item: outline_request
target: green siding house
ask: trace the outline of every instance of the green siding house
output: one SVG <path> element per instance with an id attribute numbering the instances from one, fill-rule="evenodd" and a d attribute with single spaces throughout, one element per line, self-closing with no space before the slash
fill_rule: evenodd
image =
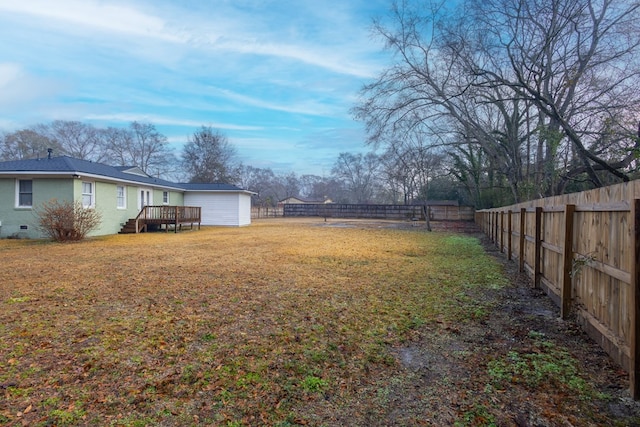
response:
<path id="1" fill-rule="evenodd" d="M 102 218 L 100 227 L 92 235 L 117 234 L 129 220 L 136 217 L 145 206 L 184 206 L 186 197 L 205 204 L 202 214 L 202 224 L 238 226 L 250 225 L 250 202 L 252 193 L 229 184 L 180 184 L 149 176 L 137 167 L 115 167 L 65 156 L 0 162 L 0 237 L 38 238 L 45 237 L 36 226 L 38 222 L 34 210 L 44 202 L 54 199 L 61 201 L 80 201 L 85 208 L 99 210 Z"/>

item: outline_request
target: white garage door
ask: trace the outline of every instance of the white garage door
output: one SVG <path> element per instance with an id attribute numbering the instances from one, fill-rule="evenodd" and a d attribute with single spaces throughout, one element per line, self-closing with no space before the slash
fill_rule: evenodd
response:
<path id="1" fill-rule="evenodd" d="M 185 194 L 184 201 L 185 206 L 200 206 L 202 209 L 202 225 L 215 225 L 236 226 L 240 226 L 239 207 L 239 202 L 238 198 L 239 194 L 235 193 L 190 192 Z"/>

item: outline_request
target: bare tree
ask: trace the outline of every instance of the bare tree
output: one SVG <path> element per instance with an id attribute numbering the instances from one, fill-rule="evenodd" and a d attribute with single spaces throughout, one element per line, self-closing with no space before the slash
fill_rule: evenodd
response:
<path id="1" fill-rule="evenodd" d="M 562 180 L 558 183 L 560 192 L 568 180 L 585 173 L 594 186 L 604 185 L 602 170 L 621 180 L 628 180 L 628 169 L 634 159 L 633 151 L 639 148 L 638 141 L 634 136 L 640 98 L 640 69 L 638 59 L 640 43 L 640 5 L 637 1 L 591 0 L 551 0 L 547 1 L 503 0 L 471 1 L 476 30 L 484 34 L 485 38 L 481 44 L 485 61 L 476 63 L 472 70 L 484 87 L 500 85 L 513 91 L 515 96 L 533 103 L 543 117 L 542 124 L 544 132 L 540 139 L 545 142 L 549 159 L 563 149 L 570 157 L 566 170 L 560 171 Z"/>
<path id="2" fill-rule="evenodd" d="M 133 121 L 128 128 L 119 128 L 109 127 L 99 133 L 106 148 L 106 157 L 110 162 L 120 166 L 136 166 L 149 175 L 167 178 L 173 176 L 175 159 L 173 152 L 169 150 L 167 138 L 159 132 L 152 124 Z"/>
<path id="3" fill-rule="evenodd" d="M 106 147 L 108 161 L 114 165 L 121 166 L 133 165 L 133 159 L 130 158 L 130 148 L 133 144 L 133 136 L 129 129 L 112 127 L 108 127 L 100 131 L 101 139 Z"/>
<path id="4" fill-rule="evenodd" d="M 256 193 L 252 198 L 254 206 L 267 207 L 275 207 L 278 201 L 277 197 L 277 193 L 274 188 L 276 177 L 273 171 L 269 168 L 259 168 L 251 166 L 245 166 L 243 165 L 240 170 L 239 182 L 238 183 L 241 187 L 247 189 Z"/>
<path id="5" fill-rule="evenodd" d="M 369 135 L 369 143 L 375 145 L 386 144 L 392 151 L 403 152 L 411 139 L 418 137 L 425 141 L 417 152 L 427 147 L 448 146 L 453 152 L 459 139 L 472 140 L 488 153 L 500 173 L 507 174 L 514 200 L 519 198 L 518 183 L 521 179 L 520 164 L 522 163 L 520 146 L 526 139 L 526 129 L 523 125 L 526 108 L 506 89 L 499 86 L 491 88 L 478 87 L 468 69 L 468 62 L 473 61 L 475 55 L 464 29 L 449 23 L 452 18 L 437 7 L 432 8 L 430 16 L 424 17 L 421 9 L 414 9 L 412 5 L 403 3 L 394 9 L 394 17 L 397 28 L 391 31 L 379 24 L 375 28 L 386 39 L 388 48 L 397 54 L 398 63 L 388 69 L 373 83 L 363 87 L 364 101 L 354 109 L 355 117 L 365 122 Z"/>
<path id="6" fill-rule="evenodd" d="M 42 124 L 35 127 L 37 131 L 51 140 L 56 142 L 62 149 L 63 153 L 76 158 L 100 162 L 105 160 L 106 155 L 105 151 L 106 147 L 100 137 L 100 131 L 92 125 L 76 121 L 68 121 L 56 120 L 49 124 Z"/>
<path id="7" fill-rule="evenodd" d="M 157 131 L 154 125 L 147 123 L 140 123 L 135 121 L 130 124 L 130 130 L 132 133 L 132 144 L 130 148 L 130 157 L 134 164 L 150 175 L 160 176 L 169 174 L 172 169 L 173 154 L 169 150 L 166 136 Z"/>
<path id="8" fill-rule="evenodd" d="M 48 156 L 48 149 L 52 149 L 53 152 L 62 153 L 62 148 L 59 143 L 50 139 L 44 135 L 31 129 L 24 129 L 2 135 L 0 138 L 1 147 L 0 159 L 5 160 L 18 160 L 42 157 Z"/>
<path id="9" fill-rule="evenodd" d="M 427 9 L 422 2 L 403 1 L 395 4 L 390 27 L 378 22 L 375 27 L 397 59 L 375 82 L 364 87 L 362 102 L 354 108 L 354 115 L 366 123 L 370 144 L 393 146 L 417 133 L 430 136 L 434 144 L 441 144 L 460 159 L 464 159 L 470 145 L 478 147 L 495 177 L 508 186 L 513 201 L 536 194 L 562 192 L 566 182 L 587 174 L 593 185 L 603 185 L 602 170 L 619 179 L 626 179 L 638 146 L 630 125 L 638 111 L 638 37 L 638 3 L 629 1 L 561 0 L 540 1 L 518 0 L 470 0 L 461 4 L 433 3 Z M 485 169 L 479 178 L 487 181 L 489 171 Z"/>
<path id="10" fill-rule="evenodd" d="M 344 183 L 350 202 L 361 204 L 374 202 L 376 194 L 379 188 L 378 183 L 378 179 L 380 175 L 380 159 L 373 153 L 367 153 L 366 155 L 344 152 L 339 155 L 332 169 L 333 176 Z"/>
<path id="11" fill-rule="evenodd" d="M 291 197 L 300 195 L 300 184 L 299 180 L 297 176 L 294 172 L 285 173 L 275 174 L 275 179 L 274 184 L 272 188 L 276 197 L 276 200 L 279 201 Z"/>
<path id="12" fill-rule="evenodd" d="M 301 195 L 314 200 L 323 201 L 329 200 L 333 201 L 337 201 L 345 199 L 344 183 L 333 177 L 322 177 L 320 176 L 307 174 L 300 177 Z"/>
<path id="13" fill-rule="evenodd" d="M 194 182 L 207 183 L 218 182 L 235 183 L 239 180 L 240 174 L 240 166 L 236 159 L 237 156 L 235 148 L 222 133 L 209 127 L 202 126 L 198 131 L 194 133 L 185 146 L 182 152 L 182 162 L 183 168 L 189 176 L 189 181 Z"/>
<path id="14" fill-rule="evenodd" d="M 381 158 L 387 185 L 391 188 L 402 193 L 402 200 L 403 204 L 409 204 L 418 199 L 425 200 L 431 181 L 437 176 L 443 173 L 441 169 L 445 155 L 440 147 L 435 147 L 428 143 L 420 134 L 413 134 L 404 139 L 393 144 L 389 144 L 386 151 Z"/>

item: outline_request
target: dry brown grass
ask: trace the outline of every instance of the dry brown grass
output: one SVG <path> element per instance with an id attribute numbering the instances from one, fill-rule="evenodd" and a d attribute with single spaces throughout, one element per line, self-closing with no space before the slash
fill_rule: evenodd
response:
<path id="1" fill-rule="evenodd" d="M 377 418 L 388 424 L 416 424 L 427 415 L 418 412 L 393 415 L 388 394 L 390 384 L 407 382 L 394 349 L 422 334 L 429 325 L 453 333 L 466 323 L 487 317 L 492 303 L 472 298 L 475 292 L 506 284 L 497 264 L 486 256 L 475 238 L 450 234 L 368 227 L 327 227 L 320 221 L 268 221 L 245 228 L 205 228 L 201 231 L 110 236 L 73 244 L 7 240 L 0 241 L 0 337 L 0 425 L 61 425 L 321 425 L 365 425 Z M 464 425 L 478 425 L 463 406 L 455 417 Z"/>

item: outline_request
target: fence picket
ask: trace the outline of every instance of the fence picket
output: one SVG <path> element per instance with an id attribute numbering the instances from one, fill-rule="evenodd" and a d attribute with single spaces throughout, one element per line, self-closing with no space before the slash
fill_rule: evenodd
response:
<path id="1" fill-rule="evenodd" d="M 630 324 L 629 343 L 629 369 L 630 392 L 633 399 L 637 400 L 640 396 L 640 358 L 638 354 L 640 350 L 640 344 L 638 340 L 640 339 L 640 305 L 638 287 L 640 284 L 640 200 L 635 199 L 631 205 L 631 213 L 632 235 L 631 266 L 629 310 L 631 320 Z"/>
<path id="2" fill-rule="evenodd" d="M 561 293 L 561 317 L 565 320 L 568 316 L 571 308 L 572 292 L 572 283 L 573 257 L 573 220 L 575 209 L 575 205 L 571 204 L 565 205 L 564 218 L 564 232 L 563 255 L 563 267 Z"/>

